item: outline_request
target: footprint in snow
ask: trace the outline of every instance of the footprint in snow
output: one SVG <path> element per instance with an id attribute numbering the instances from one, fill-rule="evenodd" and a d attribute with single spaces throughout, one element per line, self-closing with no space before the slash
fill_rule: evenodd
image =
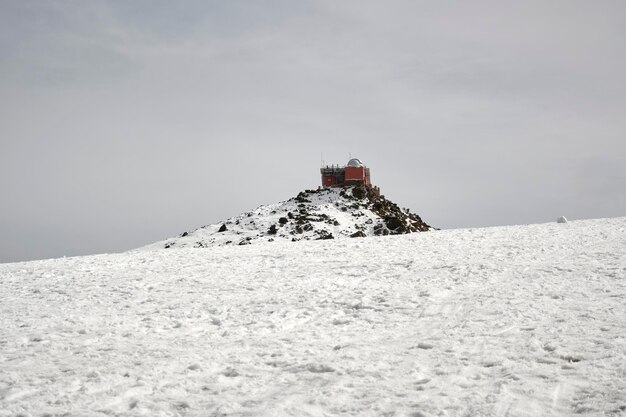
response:
<path id="1" fill-rule="evenodd" d="M 550 344 L 545 344 L 543 347 L 544 350 L 548 352 L 552 352 L 556 350 L 556 347 L 554 345 Z"/>
<path id="2" fill-rule="evenodd" d="M 566 354 L 558 356 L 561 357 L 559 358 L 566 361 L 572 363 L 580 362 L 583 359 L 582 356 L 577 355 L 573 354 Z"/>
<path id="3" fill-rule="evenodd" d="M 490 368 L 499 366 L 503 365 L 501 361 L 493 360 L 482 361 L 481 365 L 486 368 Z"/>
<path id="4" fill-rule="evenodd" d="M 335 369 L 327 365 L 323 364 L 318 364 L 313 363 L 306 365 L 306 370 L 313 373 L 324 373 L 335 372 Z"/>
<path id="5" fill-rule="evenodd" d="M 228 368 L 221 374 L 227 377 L 236 377 L 240 375 L 235 368 Z"/>
<path id="6" fill-rule="evenodd" d="M 188 403 L 185 401 L 180 401 L 172 405 L 177 409 L 180 410 L 189 409 L 190 407 L 189 403 Z"/>

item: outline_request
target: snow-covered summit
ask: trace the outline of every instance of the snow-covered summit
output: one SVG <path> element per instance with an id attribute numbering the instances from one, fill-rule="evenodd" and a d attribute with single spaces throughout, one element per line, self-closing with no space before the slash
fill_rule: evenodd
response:
<path id="1" fill-rule="evenodd" d="M 258 207 L 254 210 L 212 225 L 207 225 L 172 238 L 147 246 L 148 249 L 179 247 L 205 247 L 231 245 L 242 245 L 280 240 L 298 241 L 400 234 L 431 230 L 430 226 L 423 222 L 420 217 L 381 196 L 377 188 L 365 186 L 349 186 L 341 188 L 324 188 L 300 192 L 297 196 L 282 202 Z"/>

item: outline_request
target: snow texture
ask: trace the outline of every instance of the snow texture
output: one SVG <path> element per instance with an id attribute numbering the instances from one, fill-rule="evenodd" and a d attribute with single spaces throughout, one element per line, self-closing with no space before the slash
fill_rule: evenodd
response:
<path id="1" fill-rule="evenodd" d="M 263 206 L 216 224 L 208 225 L 167 240 L 149 245 L 143 249 L 193 247 L 198 248 L 229 245 L 242 245 L 285 240 L 291 241 L 314 240 L 396 234 L 431 230 L 431 227 L 424 223 L 419 216 L 399 207 L 382 196 L 371 195 L 373 188 L 360 187 L 361 194 L 358 198 L 353 196 L 355 186 L 340 188 L 325 188 L 301 192 L 298 196 L 282 202 Z"/>
<path id="2" fill-rule="evenodd" d="M 173 248 L 0 265 L 0 416 L 573 416 L 617 416 L 626 413 L 626 217 L 537 225 L 442 231 L 372 238 L 272 243 L 204 249 Z"/>

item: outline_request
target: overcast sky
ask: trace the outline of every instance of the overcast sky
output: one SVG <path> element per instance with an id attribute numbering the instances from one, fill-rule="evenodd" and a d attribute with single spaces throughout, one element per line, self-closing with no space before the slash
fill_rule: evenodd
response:
<path id="1" fill-rule="evenodd" d="M 322 153 L 325 162 L 345 164 L 350 156 L 362 159 L 387 198 L 417 213 L 433 227 L 452 228 L 549 222 L 562 215 L 572 219 L 626 216 L 626 2 L 622 0 L 459 1 L 279 0 L 205 1 L 44 1 L 0 0 L 0 262 L 128 250 L 239 214 L 260 205 L 289 199 L 303 189 L 317 187 Z"/>

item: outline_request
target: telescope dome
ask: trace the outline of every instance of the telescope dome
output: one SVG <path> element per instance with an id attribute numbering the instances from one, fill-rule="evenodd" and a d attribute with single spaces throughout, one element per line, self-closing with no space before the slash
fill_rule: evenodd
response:
<path id="1" fill-rule="evenodd" d="M 364 166 L 362 162 L 358 159 L 355 158 L 351 159 L 350 159 L 346 166 L 349 167 L 362 167 Z"/>

